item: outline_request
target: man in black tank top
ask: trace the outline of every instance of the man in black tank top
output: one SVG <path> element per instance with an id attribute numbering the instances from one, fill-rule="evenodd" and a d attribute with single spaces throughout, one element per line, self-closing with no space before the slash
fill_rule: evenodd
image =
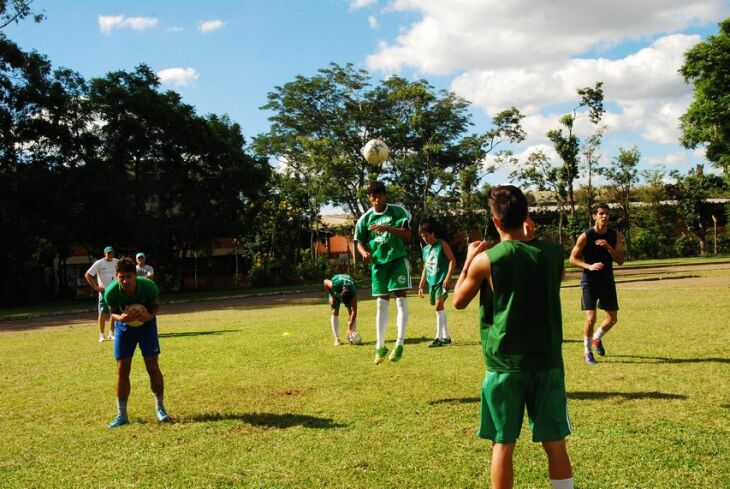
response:
<path id="1" fill-rule="evenodd" d="M 597 353 L 603 357 L 605 353 L 602 338 L 617 322 L 618 305 L 612 263 L 624 264 L 623 235 L 618 231 L 608 227 L 609 217 L 609 207 L 601 202 L 592 208 L 592 214 L 595 224 L 579 236 L 570 256 L 570 263 L 583 269 L 581 282 L 582 292 L 582 300 L 581 309 L 587 312 L 584 328 L 584 359 L 588 365 L 596 365 L 592 350 L 594 345 Z M 606 315 L 598 330 L 594 332 L 597 307 L 603 309 Z"/>

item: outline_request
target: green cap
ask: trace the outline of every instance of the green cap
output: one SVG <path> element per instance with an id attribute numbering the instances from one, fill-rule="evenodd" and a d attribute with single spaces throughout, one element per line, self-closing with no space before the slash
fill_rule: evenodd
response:
<path id="1" fill-rule="evenodd" d="M 138 259 L 141 258 L 145 258 L 145 254 L 142 252 L 140 252 L 136 254 L 136 258 Z"/>
<path id="2" fill-rule="evenodd" d="M 104 253 L 107 253 L 114 252 L 114 250 L 112 246 L 106 246 L 104 249 Z"/>

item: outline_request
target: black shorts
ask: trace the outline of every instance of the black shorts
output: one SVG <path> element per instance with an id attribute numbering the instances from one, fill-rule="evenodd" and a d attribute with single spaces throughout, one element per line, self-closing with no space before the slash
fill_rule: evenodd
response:
<path id="1" fill-rule="evenodd" d="M 612 311 L 616 311 L 619 309 L 615 284 L 581 284 L 582 289 L 581 310 L 595 310 L 597 307 L 603 310 Z"/>

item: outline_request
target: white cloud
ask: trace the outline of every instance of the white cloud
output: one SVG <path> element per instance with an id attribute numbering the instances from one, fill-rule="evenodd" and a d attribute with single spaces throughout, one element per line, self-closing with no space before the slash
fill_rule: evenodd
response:
<path id="1" fill-rule="evenodd" d="M 182 32 L 184 29 L 181 27 L 176 26 L 172 26 L 167 28 L 167 31 L 172 32 Z"/>
<path id="2" fill-rule="evenodd" d="M 171 84 L 175 86 L 180 87 L 189 85 L 198 78 L 198 73 L 194 68 L 190 67 L 184 68 L 177 67 L 160 70 L 157 74 L 162 84 Z"/>
<path id="3" fill-rule="evenodd" d="M 127 17 L 123 15 L 109 16 L 98 15 L 98 21 L 99 27 L 102 33 L 110 36 L 114 29 L 130 28 L 134 30 L 143 30 L 155 27 L 158 23 L 158 19 L 155 17 Z"/>
<path id="4" fill-rule="evenodd" d="M 369 15 L 368 18 L 368 22 L 371 28 L 376 29 L 380 26 L 379 25 L 376 17 L 372 15 Z"/>
<path id="5" fill-rule="evenodd" d="M 217 19 L 212 20 L 204 21 L 199 22 L 198 30 L 203 33 L 207 33 L 215 31 L 220 29 L 226 25 L 224 21 Z"/>
<path id="6" fill-rule="evenodd" d="M 350 10 L 354 10 L 366 7 L 373 5 L 377 3 L 377 0 L 351 0 L 350 3 Z"/>

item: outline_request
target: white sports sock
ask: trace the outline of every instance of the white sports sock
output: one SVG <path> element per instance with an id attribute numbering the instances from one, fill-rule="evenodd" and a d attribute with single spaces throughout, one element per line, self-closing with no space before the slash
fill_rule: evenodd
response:
<path id="1" fill-rule="evenodd" d="M 395 345 L 403 345 L 405 336 L 409 312 L 408 310 L 406 297 L 396 297 L 397 315 L 397 331 L 398 337 Z"/>
<path id="2" fill-rule="evenodd" d="M 164 397 L 163 394 L 153 393 L 156 401 L 156 406 L 158 409 L 160 408 L 164 409 L 163 398 Z"/>
<path id="3" fill-rule="evenodd" d="M 584 346 L 585 352 L 591 352 L 592 350 L 592 341 L 591 337 L 586 336 L 585 338 L 584 336 Z"/>
<path id="4" fill-rule="evenodd" d="M 594 339 L 601 339 L 606 333 L 607 332 L 603 330 L 602 327 L 599 327 L 595 332 L 593 336 Z"/>
<path id="5" fill-rule="evenodd" d="M 574 484 L 573 479 L 572 477 L 568 479 L 558 480 L 552 480 L 551 478 L 551 482 L 553 489 L 574 489 Z"/>
<path id="6" fill-rule="evenodd" d="M 332 332 L 334 336 L 334 340 L 339 338 L 339 316 L 331 315 L 331 322 Z"/>
<path id="7" fill-rule="evenodd" d="M 441 333 L 440 339 L 445 339 L 450 338 L 450 334 L 449 334 L 447 322 L 447 318 L 445 310 L 437 311 L 439 317 L 440 327 L 440 335 Z"/>
<path id="8" fill-rule="evenodd" d="M 440 316 L 441 311 L 436 311 L 436 330 L 435 339 L 439 339 L 441 336 L 442 325 L 441 324 L 441 314 Z"/>
<path id="9" fill-rule="evenodd" d="M 376 300 L 377 309 L 376 310 L 376 348 L 379 349 L 385 346 L 385 333 L 388 320 L 388 309 L 389 303 L 388 299 L 378 297 Z"/>
<path id="10" fill-rule="evenodd" d="M 117 401 L 118 415 L 126 417 L 127 415 L 127 408 L 128 398 L 126 397 L 122 398 L 118 396 Z"/>

